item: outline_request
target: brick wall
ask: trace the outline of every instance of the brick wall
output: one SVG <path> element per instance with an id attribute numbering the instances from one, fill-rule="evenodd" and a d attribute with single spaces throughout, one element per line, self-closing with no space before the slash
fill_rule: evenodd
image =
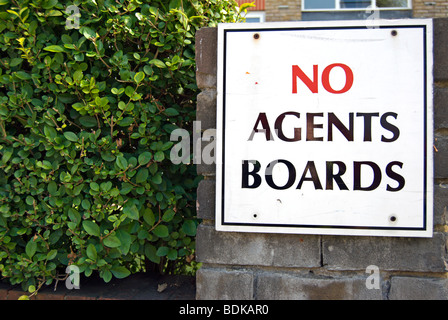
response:
<path id="1" fill-rule="evenodd" d="M 301 0 L 265 0 L 266 20 L 267 22 L 276 21 L 294 21 L 301 20 Z"/>
<path id="2" fill-rule="evenodd" d="M 215 165 L 197 165 L 197 172 L 205 177 L 198 187 L 197 214 L 203 221 L 199 226 L 197 234 L 197 260 L 204 264 L 197 274 L 197 299 L 399 299 L 448 299 L 447 249 L 448 161 L 448 19 L 434 19 L 434 78 L 435 140 L 434 205 L 434 234 L 432 238 L 353 237 L 341 236 L 299 235 L 217 232 L 214 226 L 215 192 Z M 212 28 L 200 29 L 196 36 L 197 80 L 201 92 L 198 97 L 197 120 L 202 121 L 202 129 L 214 128 L 216 120 L 216 46 L 217 30 Z M 368 275 L 365 268 L 371 264 L 379 267 L 381 284 L 379 289 L 367 289 L 366 282 Z"/>
<path id="3" fill-rule="evenodd" d="M 434 0 L 430 1 L 426 0 L 413 0 L 413 17 L 418 18 L 439 18 L 448 17 L 448 0 Z"/>

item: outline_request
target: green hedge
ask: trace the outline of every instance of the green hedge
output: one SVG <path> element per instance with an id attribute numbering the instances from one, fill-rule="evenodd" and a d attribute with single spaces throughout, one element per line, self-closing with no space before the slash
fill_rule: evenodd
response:
<path id="1" fill-rule="evenodd" d="M 121 278 L 144 269 L 145 259 L 166 268 L 170 263 L 180 269 L 189 265 L 194 248 L 196 230 L 195 191 L 199 180 L 192 165 L 173 165 L 170 160 L 170 134 L 176 127 L 190 130 L 195 116 L 195 98 L 198 90 L 195 84 L 194 37 L 196 30 L 204 26 L 215 26 L 217 22 L 232 22 L 241 19 L 235 1 L 203 0 L 146 1 L 142 0 L 103 0 L 77 1 L 64 3 L 57 0 L 0 0 L 0 269 L 2 277 L 30 292 L 65 276 L 66 265 L 76 265 L 85 277 L 96 271 L 106 283 L 114 277 Z"/>

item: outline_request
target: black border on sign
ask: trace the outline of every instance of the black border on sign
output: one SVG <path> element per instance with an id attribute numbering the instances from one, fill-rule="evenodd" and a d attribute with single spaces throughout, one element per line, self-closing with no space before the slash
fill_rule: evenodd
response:
<path id="1" fill-rule="evenodd" d="M 403 227 L 365 226 L 317 225 L 285 224 L 234 222 L 225 222 L 225 136 L 226 126 L 225 128 L 226 118 L 226 83 L 227 59 L 226 55 L 227 51 L 227 34 L 231 32 L 259 32 L 282 31 L 296 31 L 327 30 L 367 29 L 366 27 L 360 26 L 312 27 L 290 27 L 268 28 L 260 28 L 224 29 L 223 50 L 223 82 L 222 86 L 223 90 L 222 103 L 223 103 L 222 138 L 222 173 L 221 206 L 221 224 L 228 226 L 242 226 L 265 227 L 309 228 L 320 229 L 346 229 L 369 230 L 392 230 L 415 231 L 427 231 L 427 128 L 427 49 L 427 38 L 426 33 L 427 29 L 426 25 L 390 25 L 377 27 L 383 29 L 423 28 L 423 57 L 424 77 L 423 81 L 424 85 L 424 139 L 423 143 L 424 149 L 423 183 L 424 187 L 423 194 L 423 227 Z"/>

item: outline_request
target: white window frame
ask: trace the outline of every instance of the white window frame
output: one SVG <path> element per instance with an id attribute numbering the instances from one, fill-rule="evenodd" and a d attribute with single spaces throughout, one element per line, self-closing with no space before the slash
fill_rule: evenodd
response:
<path id="1" fill-rule="evenodd" d="M 335 0 L 335 8 L 331 9 L 305 9 L 305 1 L 307 0 L 302 0 L 302 12 L 322 12 L 343 11 L 356 11 L 377 10 L 382 10 L 380 11 L 389 10 L 408 10 L 412 9 L 412 0 L 407 0 L 407 7 L 377 7 L 375 3 L 376 3 L 376 0 L 370 0 L 372 4 L 368 7 L 364 8 L 341 8 L 340 5 L 340 0 Z"/>
<path id="2" fill-rule="evenodd" d="M 247 11 L 247 15 L 246 13 L 245 18 L 258 18 L 261 20 L 258 22 L 265 22 L 266 20 L 266 13 L 263 11 Z"/>

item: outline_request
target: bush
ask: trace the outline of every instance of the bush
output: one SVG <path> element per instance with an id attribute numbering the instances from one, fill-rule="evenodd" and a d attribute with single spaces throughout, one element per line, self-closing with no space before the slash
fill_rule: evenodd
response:
<path id="1" fill-rule="evenodd" d="M 0 0 L 0 224 L 0 268 L 2 276 L 14 284 L 22 284 L 23 289 L 32 291 L 65 275 L 66 266 L 75 264 L 86 277 L 96 271 L 106 283 L 114 277 L 123 278 L 134 272 L 143 270 L 145 259 L 167 269 L 182 269 L 191 262 L 196 231 L 195 192 L 198 182 L 194 165 L 173 165 L 170 160 L 170 133 L 177 128 L 190 130 L 195 116 L 195 98 L 197 90 L 195 83 L 194 32 L 204 26 L 215 26 L 217 22 L 230 22 L 241 19 L 235 1 L 205 0 L 146 1 L 142 0 L 82 0 L 64 3 L 53 0 Z"/>

